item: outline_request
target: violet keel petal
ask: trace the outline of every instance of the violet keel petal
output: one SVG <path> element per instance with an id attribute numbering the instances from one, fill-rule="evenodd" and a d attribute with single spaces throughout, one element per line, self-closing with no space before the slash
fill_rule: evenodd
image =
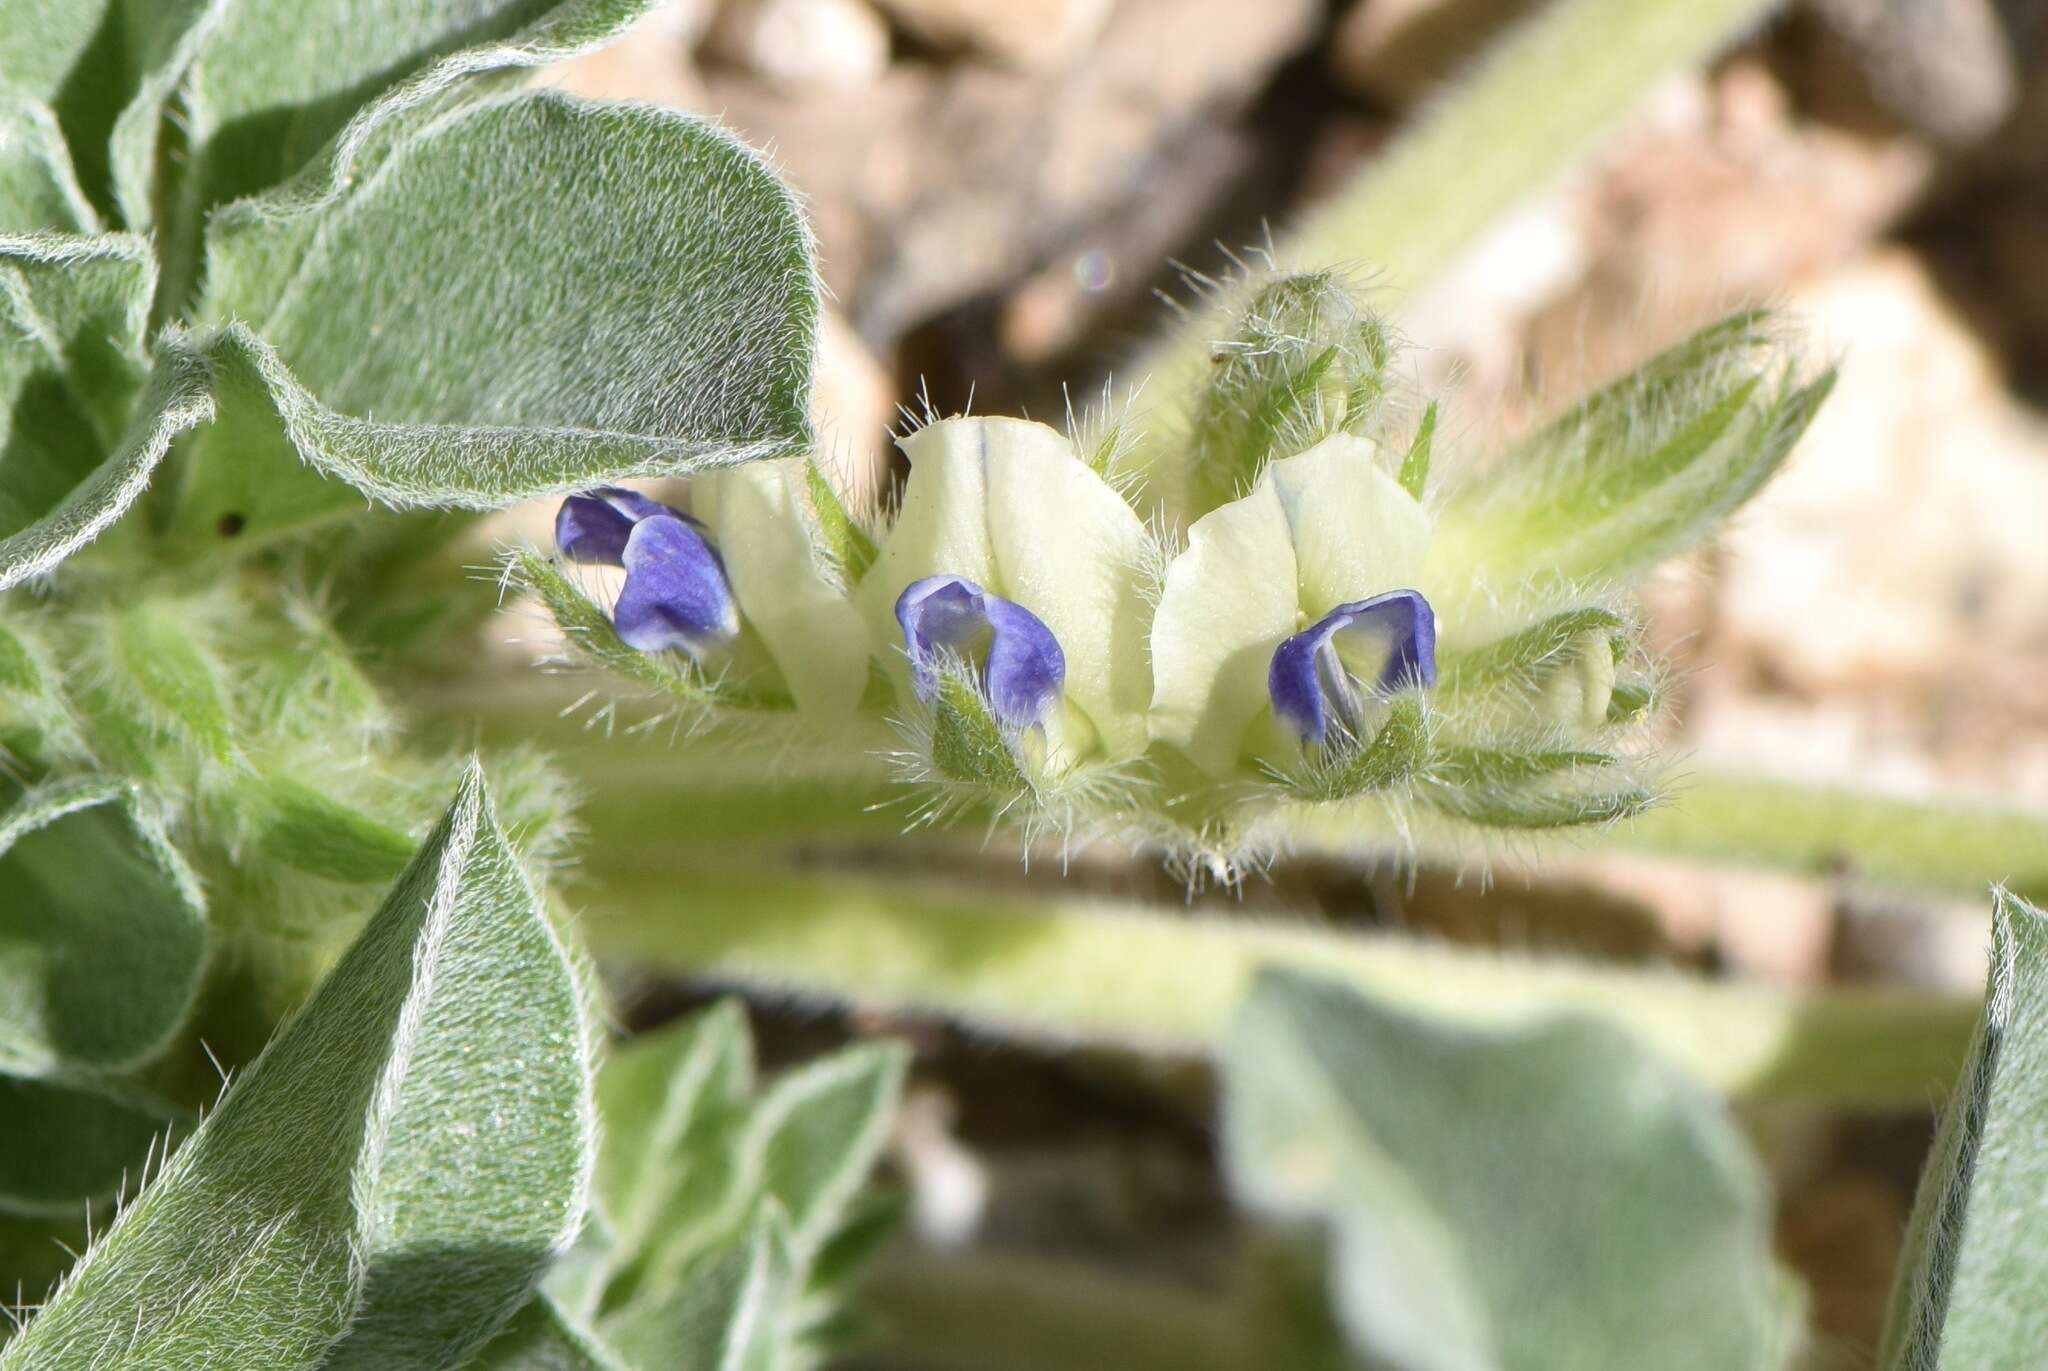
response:
<path id="1" fill-rule="evenodd" d="M 1403 589 L 1336 607 L 1306 630 L 1283 641 L 1274 652 L 1267 681 L 1275 713 L 1310 744 L 1323 744 L 1333 722 L 1347 734 L 1357 735 L 1363 723 L 1363 703 L 1356 674 L 1346 661 L 1378 660 L 1370 686 L 1380 692 L 1436 684 L 1434 613 L 1425 598 L 1417 591 Z"/>
<path id="2" fill-rule="evenodd" d="M 929 700 L 937 688 L 940 659 L 948 654 L 957 656 L 976 668 L 978 685 L 996 718 L 1008 726 L 1023 727 L 1042 722 L 1061 694 L 1065 677 L 1065 656 L 1053 632 L 1034 613 L 959 576 L 933 576 L 911 583 L 897 600 L 896 614 L 913 667 L 913 680 L 920 697 Z"/>
<path id="3" fill-rule="evenodd" d="M 667 512 L 647 517 L 634 524 L 621 552 L 627 578 L 614 610 L 614 622 L 622 640 L 643 652 L 678 648 L 695 655 L 732 640 L 739 632 L 738 611 L 720 558 L 694 521 Z"/>
<path id="4" fill-rule="evenodd" d="M 565 499 L 555 521 L 555 541 L 563 555 L 577 562 L 621 565 L 627 538 L 640 521 L 657 515 L 684 518 L 674 509 L 630 489 L 606 487 Z"/>

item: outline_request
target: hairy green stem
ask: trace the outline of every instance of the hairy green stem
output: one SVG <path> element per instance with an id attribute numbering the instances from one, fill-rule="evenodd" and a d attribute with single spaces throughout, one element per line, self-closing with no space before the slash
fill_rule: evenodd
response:
<path id="1" fill-rule="evenodd" d="M 1623 851 L 1754 866 L 1913 890 L 1978 895 L 1996 881 L 2036 904 L 2048 904 L 2048 815 L 1957 799 L 1911 799 L 1720 772 L 1697 772 L 1680 780 L 1669 803 L 1630 821 L 1603 828 L 1515 836 L 1516 853 Z M 806 777 L 788 766 L 712 764 L 625 740 L 610 746 L 588 737 L 564 758 L 588 786 L 587 824 L 611 846 L 841 843 L 892 838 L 905 832 L 914 792 L 893 782 L 880 765 Z M 1292 814 L 1280 836 L 1294 851 L 1402 851 L 1411 843 L 1420 856 L 1459 862 L 1488 841 L 1483 834 L 1417 820 L 1403 839 L 1375 812 L 1306 806 Z M 979 831 L 972 817 L 957 821 L 969 833 Z"/>
<path id="2" fill-rule="evenodd" d="M 1628 115 L 1660 81 L 1709 57 L 1774 9 L 1774 0 L 1556 0 L 1496 44 L 1467 74 L 1343 189 L 1281 239 L 1276 256 L 1282 269 L 1315 269 L 1354 264 L 1371 273 L 1384 310 L 1425 287 L 1504 213 L 1579 162 L 1609 128 Z M 1140 360 L 1132 375 L 1145 376 L 1153 403 L 1183 404 L 1205 383 L 1213 341 L 1225 334 L 1235 299 L 1225 289 Z"/>
<path id="3" fill-rule="evenodd" d="M 1589 1014 L 1625 1026 L 1715 1087 L 1741 1095 L 1876 1106 L 1925 1104 L 1952 1081 L 1976 1020 L 1975 1002 L 1894 991 L 1802 991 L 1457 948 L 1386 936 L 1357 936 L 1288 923 L 1205 917 L 1167 909 L 1078 900 L 1003 901 L 939 884 L 829 874 L 791 875 L 759 862 L 740 869 L 673 853 L 639 864 L 604 862 L 601 886 L 582 893 L 583 926 L 594 950 L 650 966 L 780 993 L 932 1014 L 1039 1041 L 1115 1042 L 1153 1051 L 1202 1053 L 1215 1044 L 1260 965 L 1283 964 L 1321 971 L 1418 1010 L 1480 1023 L 1561 1011 Z"/>

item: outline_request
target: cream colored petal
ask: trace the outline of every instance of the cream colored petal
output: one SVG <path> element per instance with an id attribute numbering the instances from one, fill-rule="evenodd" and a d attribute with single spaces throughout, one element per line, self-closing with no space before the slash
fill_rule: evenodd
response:
<path id="1" fill-rule="evenodd" d="M 893 650 L 883 655 L 901 662 L 902 635 L 894 613 L 896 600 L 910 583 L 931 575 L 958 575 L 992 591 L 996 572 L 988 530 L 987 493 L 979 428 L 987 420 L 953 419 L 928 425 L 898 440 L 912 465 L 898 514 L 856 596 L 876 643 Z"/>
<path id="2" fill-rule="evenodd" d="M 1155 684 L 1151 711 L 1153 736 L 1180 748 L 1204 771 L 1223 778 L 1235 770 L 1248 725 L 1268 703 L 1267 676 L 1274 647 L 1300 627 L 1295 556 L 1286 512 L 1271 480 L 1262 479 L 1248 496 L 1205 515 L 1189 528 L 1189 545 L 1169 566 L 1151 637 Z"/>
<path id="3" fill-rule="evenodd" d="M 820 719 L 846 718 L 856 710 L 867 679 L 869 632 L 857 607 L 825 574 L 813 537 L 808 511 L 798 493 L 804 479 L 801 459 L 754 462 L 699 476 L 692 481 L 691 511 L 706 524 L 721 555 L 739 608 L 771 654 L 800 710 Z"/>
<path id="4" fill-rule="evenodd" d="M 1262 481 L 1272 483 L 1290 528 L 1297 566 L 1299 606 L 1310 623 L 1336 606 L 1392 590 L 1417 587 L 1433 528 L 1426 510 L 1381 467 L 1373 442 L 1338 433 L 1299 455 L 1272 463 Z"/>
<path id="5" fill-rule="evenodd" d="M 1124 499 L 1081 460 L 1065 435 L 1043 425 L 1011 419 L 976 419 L 989 501 L 989 525 L 998 582 L 989 588 L 1031 611 L 1053 631 L 1067 659 L 1066 695 L 1090 717 L 1110 757 L 1136 756 L 1146 748 L 1152 687 L 1147 638 L 1151 611 L 1140 586 L 1148 542 L 1146 528 Z"/>

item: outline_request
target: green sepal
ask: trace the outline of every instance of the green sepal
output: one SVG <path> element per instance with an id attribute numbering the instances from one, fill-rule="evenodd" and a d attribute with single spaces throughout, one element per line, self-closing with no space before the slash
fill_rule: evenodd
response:
<path id="1" fill-rule="evenodd" d="M 1401 485 L 1412 497 L 1419 501 L 1423 498 L 1430 470 L 1434 437 L 1438 419 L 1439 409 L 1437 401 L 1429 401 L 1425 407 L 1416 431 L 1404 456 L 1398 478 Z"/>
<path id="2" fill-rule="evenodd" d="M 1353 292 L 1335 272 L 1324 271 L 1277 277 L 1253 292 L 1231 337 L 1215 345 L 1211 378 L 1193 417 L 1183 514 L 1191 519 L 1244 494 L 1269 461 L 1296 454 L 1339 431 L 1364 434 L 1378 416 L 1386 392 L 1391 346 L 1386 325 L 1361 309 Z"/>
<path id="3" fill-rule="evenodd" d="M 538 598 L 572 650 L 590 664 L 612 671 L 651 689 L 657 696 L 687 707 L 711 711 L 788 711 L 794 705 L 787 695 L 706 676 L 695 664 L 675 654 L 642 652 L 621 640 L 608 614 L 570 579 L 560 562 L 529 547 L 508 553 L 504 566 L 508 588 L 530 592 Z"/>
<path id="4" fill-rule="evenodd" d="M 938 675 L 938 688 L 931 702 L 930 763 L 938 779 L 983 787 L 996 792 L 1023 792 L 1032 786 L 1016 755 L 1010 733 L 997 721 L 974 681 L 955 669 L 942 669 Z"/>
<path id="5" fill-rule="evenodd" d="M 827 554 L 850 586 L 858 584 L 879 555 L 876 543 L 851 515 L 815 457 L 805 458 L 806 487 Z"/>
<path id="6" fill-rule="evenodd" d="M 1285 785 L 1301 798 L 1313 801 L 1337 801 L 1383 790 L 1406 781 L 1421 768 L 1430 751 L 1429 727 L 1421 698 L 1411 692 L 1393 699 L 1378 729 L 1369 740 L 1346 749 L 1334 750 L 1328 757 L 1312 755 L 1307 765 L 1297 771 L 1279 773 Z"/>
<path id="7" fill-rule="evenodd" d="M 1447 698 L 1463 691 L 1506 685 L 1524 688 L 1537 682 L 1569 656 L 1583 637 L 1601 633 L 1625 643 L 1629 628 L 1627 621 L 1615 611 L 1595 606 L 1566 610 L 1483 646 L 1442 656 L 1437 690 Z"/>

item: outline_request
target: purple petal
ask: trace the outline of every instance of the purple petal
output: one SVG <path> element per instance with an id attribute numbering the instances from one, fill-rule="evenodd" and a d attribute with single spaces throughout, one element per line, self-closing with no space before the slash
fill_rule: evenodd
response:
<path id="1" fill-rule="evenodd" d="M 914 682 L 921 698 L 929 700 L 937 688 L 939 661 L 944 654 L 956 654 L 978 668 L 980 688 L 998 721 L 1015 728 L 1041 723 L 1061 693 L 1065 672 L 1064 654 L 1053 632 L 1030 611 L 957 576 L 934 576 L 912 583 L 897 600 L 896 613 L 912 663 Z"/>
<path id="2" fill-rule="evenodd" d="M 620 556 L 628 575 L 614 610 L 613 620 L 622 640 L 643 652 L 677 648 L 695 654 L 732 640 L 739 632 L 738 612 L 720 558 L 694 521 L 667 512 L 644 517 L 632 526 Z"/>
<path id="3" fill-rule="evenodd" d="M 626 488 L 602 488 L 566 499 L 559 510 L 555 526 L 555 537 L 559 550 L 572 561 L 620 565 L 628 538 L 637 522 L 659 515 L 683 518 L 677 510 Z"/>
<path id="4" fill-rule="evenodd" d="M 1434 614 L 1426 599 L 1416 590 L 1398 590 L 1336 607 L 1308 629 L 1282 642 L 1274 653 L 1269 671 L 1269 690 L 1276 715 L 1291 724 L 1308 744 L 1324 743 L 1334 714 L 1338 727 L 1355 736 L 1363 724 L 1363 704 L 1355 678 L 1340 654 L 1340 646 L 1356 657 L 1377 652 L 1384 654 L 1372 687 L 1383 692 L 1412 686 L 1432 687 L 1436 679 Z"/>

